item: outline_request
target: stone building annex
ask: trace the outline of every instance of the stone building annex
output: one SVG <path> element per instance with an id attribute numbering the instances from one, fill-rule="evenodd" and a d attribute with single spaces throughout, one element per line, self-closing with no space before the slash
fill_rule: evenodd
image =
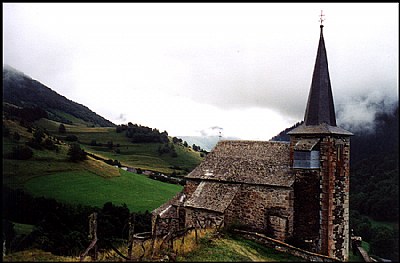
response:
<path id="1" fill-rule="evenodd" d="M 281 241 L 294 243 L 301 248 L 347 262 L 349 250 L 349 173 L 350 139 L 351 133 L 336 126 L 336 120 L 323 33 L 323 27 L 321 23 L 319 44 L 303 124 L 289 132 L 291 142 L 261 141 L 220 141 L 199 166 L 186 176 L 187 181 L 184 189 L 168 202 L 153 211 L 153 230 L 160 234 L 176 229 L 199 225 L 211 227 L 219 227 L 240 226 L 266 235 Z"/>

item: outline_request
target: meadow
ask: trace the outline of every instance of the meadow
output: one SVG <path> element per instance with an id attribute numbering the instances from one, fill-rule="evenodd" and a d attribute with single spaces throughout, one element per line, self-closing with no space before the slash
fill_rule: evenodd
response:
<path id="1" fill-rule="evenodd" d="M 25 183 L 26 189 L 35 196 L 44 196 L 48 198 L 53 198 L 62 202 L 92 206 L 102 207 L 104 203 L 110 201 L 116 205 L 126 204 L 131 212 L 140 212 L 151 211 L 167 201 L 184 187 L 183 186 L 165 183 L 149 179 L 144 175 L 131 173 L 120 169 L 120 176 L 116 177 L 105 178 L 92 173 L 88 171 L 55 173 L 47 176 L 36 177 L 29 180 Z"/>
<path id="2" fill-rule="evenodd" d="M 151 179 L 144 175 L 131 173 L 91 157 L 79 162 L 72 162 L 68 160 L 69 141 L 60 141 L 56 144 L 59 150 L 33 149 L 33 157 L 27 160 L 18 160 L 3 158 L 3 184 L 10 187 L 23 189 L 37 197 L 41 196 L 58 200 L 66 203 L 88 205 L 101 207 L 105 202 L 111 202 L 117 205 L 125 204 L 133 212 L 151 211 L 167 201 L 184 187 Z M 181 145 L 174 145 L 179 157 L 173 157 L 169 155 L 159 155 L 157 151 L 160 144 L 154 143 L 131 143 L 124 133 L 117 133 L 114 127 L 87 127 L 83 122 L 72 125 L 65 124 L 67 133 L 61 134 L 58 129 L 61 123 L 46 119 L 41 119 L 35 122 L 35 126 L 46 130 L 50 137 L 55 138 L 70 135 L 77 136 L 82 149 L 105 159 L 117 160 L 125 166 L 169 174 L 174 173 L 184 175 L 194 168 L 201 160 L 200 153 Z M 3 137 L 3 155 L 12 151 L 13 147 L 18 145 L 22 146 L 32 138 L 33 134 L 16 122 L 7 120 L 6 124 L 12 135 L 16 132 L 22 136 L 19 140 L 14 140 L 11 136 Z M 113 142 L 114 147 L 89 145 L 92 140 L 105 145 L 109 140 Z"/>
<path id="3" fill-rule="evenodd" d="M 174 145 L 178 156 L 174 158 L 168 154 L 159 155 L 157 150 L 160 145 L 159 143 L 133 143 L 126 137 L 124 132 L 118 134 L 115 128 L 111 127 L 89 127 L 81 125 L 69 125 L 65 124 L 66 132 L 63 136 L 72 135 L 77 136 L 82 148 L 87 151 L 106 159 L 118 160 L 122 165 L 130 167 L 139 168 L 143 170 L 152 170 L 169 174 L 174 173 L 186 173 L 194 168 L 201 162 L 202 158 L 199 153 L 190 148 L 179 145 Z M 58 132 L 59 123 L 48 119 L 42 119 L 36 122 L 41 126 L 45 128 L 52 134 L 60 135 Z M 113 147 L 108 147 L 107 143 L 112 142 Z M 97 145 L 91 145 L 94 140 Z"/>

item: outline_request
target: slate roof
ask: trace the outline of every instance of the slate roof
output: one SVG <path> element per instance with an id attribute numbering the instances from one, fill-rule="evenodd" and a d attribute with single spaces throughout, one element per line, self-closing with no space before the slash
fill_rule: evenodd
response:
<path id="1" fill-rule="evenodd" d="M 221 181 L 231 183 L 244 183 L 288 187 L 292 186 L 294 179 L 290 172 L 289 161 L 289 142 L 261 141 L 227 141 L 220 141 L 206 157 L 201 164 L 194 169 L 191 173 L 186 176 L 186 179 L 199 179 L 215 181 Z"/>
<path id="2" fill-rule="evenodd" d="M 336 126 L 336 119 L 330 80 L 327 57 L 323 35 L 323 25 L 321 25 L 319 45 L 318 48 L 317 53 L 312 80 L 305 114 L 304 121 L 306 125 L 318 125 L 324 123 L 332 126 Z"/>
<path id="3" fill-rule="evenodd" d="M 303 124 L 288 132 L 287 134 L 290 135 L 296 135 L 319 134 L 323 135 L 330 134 L 342 135 L 351 136 L 354 134 L 337 126 L 331 126 L 325 123 L 318 125 L 307 125 Z"/>
<path id="4" fill-rule="evenodd" d="M 312 150 L 318 143 L 320 139 L 318 138 L 313 138 L 311 139 L 305 139 L 298 141 L 294 147 L 294 150 L 307 151 L 312 151 Z"/>
<path id="5" fill-rule="evenodd" d="M 160 214 L 161 217 L 163 213 L 168 211 L 171 207 L 176 206 L 182 205 L 184 202 L 186 197 L 182 190 L 181 192 L 179 192 L 172 198 L 168 201 L 152 211 L 153 214 Z"/>
<path id="6" fill-rule="evenodd" d="M 185 202 L 184 207 L 191 207 L 205 209 L 218 212 L 223 213 L 232 201 L 236 194 L 240 188 L 240 185 L 236 184 L 225 184 L 214 182 L 208 182 L 202 181 L 198 186 L 195 191 L 189 199 Z"/>

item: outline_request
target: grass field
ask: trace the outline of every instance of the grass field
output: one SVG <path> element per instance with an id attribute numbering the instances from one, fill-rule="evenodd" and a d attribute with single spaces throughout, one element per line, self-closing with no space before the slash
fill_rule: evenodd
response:
<path id="1" fill-rule="evenodd" d="M 15 188 L 22 188 L 37 196 L 44 196 L 68 203 L 102 206 L 106 202 L 110 201 L 118 205 L 125 203 L 131 211 L 150 211 L 167 201 L 183 188 L 180 186 L 153 180 L 143 175 L 132 174 L 90 157 L 86 161 L 76 162 L 68 162 L 68 142 L 62 142 L 58 145 L 59 151 L 41 150 L 33 149 L 33 157 L 27 160 L 15 160 L 3 158 L 3 184 Z M 88 127 L 88 124 L 65 114 L 65 117 L 73 121 L 74 125 L 65 125 L 67 134 L 60 134 L 58 130 L 61 123 L 43 118 L 35 122 L 34 127 L 40 127 L 44 129 L 53 137 L 69 135 L 76 135 L 83 149 L 88 152 L 93 153 L 106 159 L 118 160 L 122 165 L 169 174 L 173 172 L 184 174 L 196 167 L 201 161 L 200 153 L 196 152 L 189 148 L 178 145 L 174 146 L 179 157 L 174 158 L 166 154 L 159 156 L 158 151 L 159 143 L 131 143 L 124 133 L 117 133 L 115 127 Z M 3 138 L 3 155 L 11 152 L 14 146 L 23 145 L 32 138 L 34 133 L 29 132 L 16 121 L 6 120 L 2 122 L 10 131 L 10 136 Z M 92 146 L 88 144 L 93 140 L 104 145 L 109 141 L 118 146 L 111 149 L 105 146 Z M 17 131 L 22 137 L 18 140 L 13 140 L 12 135 Z"/>
<path id="2" fill-rule="evenodd" d="M 158 152 L 159 143 L 133 143 L 126 137 L 124 132 L 117 133 L 115 128 L 111 127 L 88 127 L 80 125 L 65 125 L 67 133 L 62 136 L 71 135 L 76 135 L 81 145 L 85 150 L 107 159 L 118 160 L 121 164 L 126 166 L 148 170 L 154 170 L 163 173 L 170 174 L 175 171 L 177 173 L 188 173 L 183 170 L 193 170 L 202 160 L 199 152 L 195 152 L 190 148 L 184 147 L 180 145 L 175 145 L 175 149 L 179 157 L 174 158 L 167 154 L 159 155 Z M 58 132 L 59 123 L 48 119 L 41 119 L 35 123 L 47 129 L 51 134 L 60 135 Z M 119 147 L 108 148 L 106 144 L 111 141 L 115 145 L 119 145 Z M 90 144 L 94 139 L 97 144 L 101 144 L 104 146 L 91 146 Z M 177 170 L 170 167 L 180 167 L 182 170 Z M 119 152 L 117 154 L 117 148 Z"/>
<path id="3" fill-rule="evenodd" d="M 140 175 L 120 170 L 121 177 L 106 178 L 96 175 L 88 171 L 55 173 L 50 175 L 32 178 L 25 183 L 25 188 L 35 196 L 44 196 L 68 203 L 79 204 L 102 207 L 104 203 L 109 202 L 118 205 L 125 203 L 132 212 L 143 212 L 146 210 L 151 211 L 167 201 L 184 187 L 152 180 L 143 175 Z"/>
<path id="4" fill-rule="evenodd" d="M 207 261 L 212 262 L 306 262 L 301 258 L 297 257 L 265 247 L 252 241 L 238 237 L 224 236 L 223 238 L 211 239 L 205 237 L 201 239 L 199 247 L 186 255 L 178 257 L 177 261 L 190 262 L 203 262 Z"/>
<path id="5" fill-rule="evenodd" d="M 212 238 L 206 233 L 201 233 L 204 231 L 198 231 L 199 241 L 197 244 L 195 241 L 194 233 L 188 234 L 182 247 L 181 238 L 175 242 L 174 247 L 178 253 L 176 262 L 305 262 L 303 259 L 281 252 L 270 249 L 249 240 L 227 236 L 216 238 Z M 4 257 L 3 261 L 28 261 L 32 262 L 43 261 L 79 261 L 79 257 L 63 257 L 54 255 L 48 252 L 36 249 L 29 250 L 13 253 Z M 116 262 L 124 261 L 121 257 L 111 250 L 104 252 L 99 252 L 97 261 L 101 262 Z M 151 240 L 144 241 L 145 253 L 143 262 L 165 261 L 163 257 L 157 254 L 152 257 L 150 248 Z M 142 253 L 142 249 L 138 244 L 134 246 L 132 254 L 134 258 L 132 261 L 136 261 Z M 127 246 L 118 247 L 122 254 L 127 255 Z M 83 262 L 92 261 L 91 257 L 86 257 Z M 161 242 L 157 240 L 156 245 L 156 251 Z"/>
<path id="6" fill-rule="evenodd" d="M 370 222 L 372 227 L 376 227 L 383 226 L 393 230 L 398 231 L 399 226 L 399 222 L 381 221 L 377 221 L 371 218 L 372 217 L 367 217 Z"/>
<path id="7" fill-rule="evenodd" d="M 34 225 L 26 224 L 24 224 L 13 222 L 15 231 L 17 235 L 27 235 L 32 232 L 33 228 L 34 230 Z"/>

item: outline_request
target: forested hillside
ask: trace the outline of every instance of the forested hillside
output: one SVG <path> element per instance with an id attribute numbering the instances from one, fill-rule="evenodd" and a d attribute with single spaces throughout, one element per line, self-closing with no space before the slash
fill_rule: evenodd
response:
<path id="1" fill-rule="evenodd" d="M 7 65 L 3 65 L 3 101 L 24 108 L 36 108 L 38 107 L 44 110 L 48 113 L 48 118 L 52 120 L 62 122 L 67 124 L 71 124 L 71 121 L 65 115 L 65 113 L 73 116 L 87 122 L 88 125 L 106 127 L 112 127 L 116 125 L 92 111 L 85 106 L 70 100 L 54 91 L 37 81 Z"/>

